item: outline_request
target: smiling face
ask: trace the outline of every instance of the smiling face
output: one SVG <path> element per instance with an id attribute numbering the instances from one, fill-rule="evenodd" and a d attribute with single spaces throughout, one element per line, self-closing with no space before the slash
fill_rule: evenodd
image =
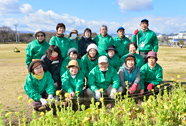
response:
<path id="1" fill-rule="evenodd" d="M 95 57 L 97 53 L 97 51 L 93 48 L 88 51 L 90 52 L 88 52 L 91 57 Z"/>
<path id="2" fill-rule="evenodd" d="M 70 72 L 72 76 L 75 76 L 78 72 L 79 69 L 75 66 L 69 68 L 69 72 Z"/>
<path id="3" fill-rule="evenodd" d="M 101 62 L 102 63 L 98 63 L 99 68 L 103 71 L 106 71 L 108 67 L 109 63 Z"/>
<path id="4" fill-rule="evenodd" d="M 115 54 L 115 51 L 113 50 L 108 50 L 108 55 L 111 59 Z"/>
<path id="5" fill-rule="evenodd" d="M 59 34 L 63 34 L 65 32 L 65 28 L 63 27 L 59 27 L 57 30 L 58 35 Z"/>
<path id="6" fill-rule="evenodd" d="M 130 44 L 129 48 L 129 52 L 133 54 L 136 52 L 136 46 L 135 48 L 134 44 Z"/>
<path id="7" fill-rule="evenodd" d="M 101 27 L 100 32 L 103 38 L 104 37 L 105 37 L 107 33 L 107 28 L 105 27 Z"/>
<path id="8" fill-rule="evenodd" d="M 43 67 L 44 66 L 40 65 L 35 68 L 34 69 L 34 73 L 37 75 L 42 75 L 43 73 Z"/>
<path id="9" fill-rule="evenodd" d="M 70 60 L 76 60 L 77 58 L 77 53 L 71 52 L 70 52 L 69 56 Z"/>
<path id="10" fill-rule="evenodd" d="M 151 56 L 151 57 L 148 58 L 148 64 L 152 66 L 154 66 L 156 63 L 156 58 Z"/>
<path id="11" fill-rule="evenodd" d="M 85 38 L 90 38 L 91 36 L 89 35 L 91 35 L 89 31 L 85 31 Z"/>
<path id="12" fill-rule="evenodd" d="M 145 31 L 148 27 L 148 26 L 147 22 L 141 22 L 141 24 L 140 25 L 142 30 Z"/>
<path id="13" fill-rule="evenodd" d="M 45 37 L 43 33 L 39 32 L 40 33 L 37 33 L 36 37 L 39 42 L 43 42 L 44 38 Z"/>
<path id="14" fill-rule="evenodd" d="M 54 51 L 53 50 L 51 56 L 53 57 L 57 57 L 58 55 L 58 53 Z"/>
<path id="15" fill-rule="evenodd" d="M 128 59 L 126 63 L 127 67 L 132 68 L 135 64 L 135 62 L 133 58 L 129 60 Z"/>

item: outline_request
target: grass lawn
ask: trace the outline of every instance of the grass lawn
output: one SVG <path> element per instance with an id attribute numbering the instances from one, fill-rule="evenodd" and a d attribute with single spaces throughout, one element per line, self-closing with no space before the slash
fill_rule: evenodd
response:
<path id="1" fill-rule="evenodd" d="M 27 111 L 27 116 L 28 118 L 32 118 L 31 112 L 32 112 L 27 99 L 28 97 L 25 92 L 23 88 L 24 84 L 24 82 L 28 73 L 26 64 L 25 63 L 25 51 L 27 44 L 0 44 L 0 96 L 0 101 L 4 110 L 3 115 L 7 112 L 12 111 L 12 112 L 16 112 L 21 110 L 18 98 L 18 96 L 23 96 L 23 100 L 25 103 L 25 108 Z M 166 47 L 161 47 L 159 48 L 158 57 L 158 63 L 162 66 L 163 70 L 164 79 L 162 80 L 170 80 L 173 78 L 177 79 L 175 78 L 178 74 L 182 76 L 181 81 L 186 81 L 186 53 L 186 48 Z M 19 53 L 14 53 L 13 51 L 16 46 L 21 52 Z"/>

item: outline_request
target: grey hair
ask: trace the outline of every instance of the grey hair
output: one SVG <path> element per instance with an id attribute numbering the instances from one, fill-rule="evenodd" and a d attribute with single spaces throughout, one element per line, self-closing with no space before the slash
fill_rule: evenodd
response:
<path id="1" fill-rule="evenodd" d="M 104 28 L 105 26 L 106 30 L 108 30 L 106 25 L 102 25 L 100 29 L 100 31 L 103 26 Z"/>

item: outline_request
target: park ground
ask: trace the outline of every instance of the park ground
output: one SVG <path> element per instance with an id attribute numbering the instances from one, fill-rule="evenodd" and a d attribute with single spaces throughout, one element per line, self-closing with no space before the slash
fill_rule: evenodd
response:
<path id="1" fill-rule="evenodd" d="M 3 118 L 7 124 L 7 120 L 4 116 L 6 113 L 11 111 L 14 112 L 20 111 L 21 109 L 20 101 L 18 99 L 19 96 L 23 96 L 24 106 L 28 120 L 32 118 L 32 110 L 28 102 L 27 96 L 23 88 L 26 77 L 28 73 L 27 67 L 25 63 L 25 51 L 27 44 L 0 44 L 0 101 L 2 105 L 3 112 L 2 113 Z M 163 80 L 170 80 L 174 78 L 176 79 L 177 75 L 181 75 L 181 80 L 182 82 L 186 82 L 186 48 L 168 47 L 164 47 L 160 46 L 159 48 L 158 55 L 158 63 L 162 66 L 163 70 Z M 22 52 L 18 53 L 13 52 L 15 47 L 16 47 Z"/>

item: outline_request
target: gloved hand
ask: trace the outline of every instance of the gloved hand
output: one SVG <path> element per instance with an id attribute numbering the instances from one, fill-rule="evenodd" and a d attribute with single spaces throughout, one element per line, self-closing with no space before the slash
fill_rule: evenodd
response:
<path id="1" fill-rule="evenodd" d="M 101 96 L 101 94 L 99 90 L 96 90 L 95 93 L 95 98 L 96 100 L 100 100 Z"/>
<path id="2" fill-rule="evenodd" d="M 49 101 L 51 102 L 53 98 L 53 95 L 51 93 L 48 97 Z"/>
<path id="3" fill-rule="evenodd" d="M 152 87 L 155 85 L 151 83 L 147 86 L 148 91 L 149 90 L 152 90 Z"/>
<path id="4" fill-rule="evenodd" d="M 46 99 L 42 98 L 40 100 L 42 104 L 43 105 L 47 105 L 47 103 Z"/>
<path id="5" fill-rule="evenodd" d="M 134 32 L 134 35 L 137 35 L 138 31 L 138 30 L 137 28 Z"/>
<path id="6" fill-rule="evenodd" d="M 130 94 L 132 94 L 136 91 L 137 85 L 138 84 L 133 84 L 129 89 Z"/>
<path id="7" fill-rule="evenodd" d="M 115 88 L 112 88 L 110 95 L 111 99 L 114 99 L 117 91 Z"/>

